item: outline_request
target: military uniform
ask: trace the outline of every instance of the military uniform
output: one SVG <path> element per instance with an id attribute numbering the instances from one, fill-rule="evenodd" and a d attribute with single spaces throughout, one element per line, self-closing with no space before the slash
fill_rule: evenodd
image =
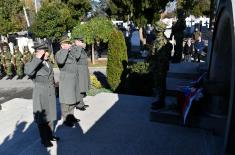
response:
<path id="1" fill-rule="evenodd" d="M 3 48 L 3 50 L 1 54 L 1 63 L 3 67 L 4 71 L 8 77 L 7 76 L 7 80 L 10 79 L 14 78 L 13 77 L 12 66 L 11 60 L 12 56 L 9 50 L 9 49 L 8 45 L 4 45 Z"/>
<path id="2" fill-rule="evenodd" d="M 33 56 L 29 50 L 27 46 L 24 47 L 23 58 L 23 62 L 25 65 L 28 61 L 29 63 L 33 57 Z"/>
<path id="3" fill-rule="evenodd" d="M 169 69 L 169 64 L 171 53 L 172 48 L 172 44 L 168 42 L 167 38 L 164 35 L 164 33 L 166 26 L 165 24 L 161 22 L 157 22 L 155 25 L 156 32 L 157 32 L 153 47 L 154 47 L 152 54 L 153 60 L 153 65 L 152 72 L 154 73 L 156 89 L 158 92 L 158 101 L 157 101 L 152 104 L 152 108 L 155 109 L 161 108 L 165 106 L 165 102 L 166 86 L 166 81 L 167 73 Z"/>
<path id="4" fill-rule="evenodd" d="M 2 50 L 0 49 L 1 50 L 0 57 L 0 81 L 4 76 L 4 70 L 3 65 L 1 61 L 2 54 Z"/>
<path id="5" fill-rule="evenodd" d="M 55 93 L 54 78 L 54 74 L 52 66 L 49 61 L 45 60 L 42 58 L 38 58 L 34 56 L 31 61 L 27 62 L 24 69 L 25 74 L 29 76 L 32 80 L 34 84 L 33 93 L 33 106 L 34 120 L 37 124 L 38 126 L 41 139 L 41 143 L 45 145 L 43 146 L 49 147 L 53 144 L 49 141 L 58 140 L 58 138 L 52 135 L 52 131 L 53 127 L 52 126 L 54 120 L 55 122 L 56 118 L 56 98 Z M 36 50 L 39 49 L 47 50 L 48 48 L 46 43 L 42 43 L 34 47 Z"/>
<path id="6" fill-rule="evenodd" d="M 75 49 L 77 48 L 64 49 L 62 48 L 56 53 L 55 58 L 59 68 L 60 68 L 60 72 L 59 93 L 59 99 L 60 99 L 62 115 L 64 120 L 64 124 L 70 127 L 74 126 L 75 123 L 79 121 L 79 120 L 74 117 L 74 110 L 78 102 L 79 103 L 81 99 L 81 91 L 79 85 L 77 67 L 77 60 L 80 56 L 80 52 Z M 71 44 L 71 41 L 65 37 L 64 36 L 61 40 L 61 45 L 67 45 Z"/>
<path id="7" fill-rule="evenodd" d="M 12 58 L 12 62 L 15 68 L 16 72 L 16 73 L 18 76 L 17 80 L 18 79 L 22 79 L 24 74 L 23 71 L 23 56 L 19 50 L 18 46 L 15 46 L 14 48 L 14 52 Z"/>
<path id="8" fill-rule="evenodd" d="M 79 103 L 76 107 L 78 109 L 84 111 L 89 106 L 84 104 L 83 98 L 87 95 L 85 94 L 89 91 L 90 85 L 90 79 L 88 66 L 87 55 L 85 49 L 80 45 L 76 45 L 76 43 L 73 47 L 72 45 L 72 49 L 76 49 L 78 54 L 80 54 L 78 58 L 77 59 L 77 66 L 78 78 L 80 90 L 81 95 L 81 99 Z M 73 38 L 77 41 L 83 42 L 83 37 L 81 36 L 77 36 L 79 37 Z"/>

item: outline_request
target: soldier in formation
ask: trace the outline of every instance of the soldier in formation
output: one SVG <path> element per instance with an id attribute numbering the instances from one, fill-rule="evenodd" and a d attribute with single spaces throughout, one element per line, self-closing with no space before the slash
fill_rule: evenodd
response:
<path id="1" fill-rule="evenodd" d="M 164 33 L 166 26 L 163 22 L 159 21 L 154 24 L 156 34 L 156 38 L 154 42 L 152 53 L 153 57 L 152 64 L 152 71 L 154 75 L 154 80 L 156 87 L 158 100 L 152 103 L 152 109 L 154 110 L 162 108 L 164 108 L 165 104 L 166 88 L 166 81 L 167 73 L 169 69 L 169 63 L 171 55 L 172 45 L 165 36 Z"/>
<path id="2" fill-rule="evenodd" d="M 25 64 L 31 60 L 33 56 L 29 50 L 28 46 L 26 46 L 24 47 L 23 56 L 23 63 Z"/>
<path id="3" fill-rule="evenodd" d="M 23 70 L 23 56 L 19 50 L 19 48 L 20 47 L 16 46 L 15 45 L 13 54 L 12 59 L 12 63 L 16 72 L 17 77 L 18 75 L 17 80 L 19 79 L 22 79 L 24 75 Z"/>
<path id="4" fill-rule="evenodd" d="M 31 78 L 34 84 L 33 95 L 33 107 L 34 121 L 37 123 L 41 139 L 41 143 L 46 147 L 51 147 L 54 145 L 50 142 L 53 141 L 57 141 L 60 139 L 59 138 L 53 135 L 54 123 L 53 123 L 56 119 L 56 102 L 55 89 L 54 74 L 53 69 L 51 64 L 48 60 L 49 58 L 49 54 L 48 47 L 47 43 L 43 42 L 44 43 L 40 43 L 34 47 L 36 51 L 35 54 L 32 59 L 25 64 L 24 72 L 27 75 Z"/>
<path id="5" fill-rule="evenodd" d="M 1 64 L 3 68 L 2 67 L 2 71 L 7 75 L 7 80 L 8 80 L 13 78 L 12 65 L 11 61 L 12 57 L 12 56 L 10 52 L 9 47 L 7 43 L 3 43 L 3 47 L 1 55 Z"/>

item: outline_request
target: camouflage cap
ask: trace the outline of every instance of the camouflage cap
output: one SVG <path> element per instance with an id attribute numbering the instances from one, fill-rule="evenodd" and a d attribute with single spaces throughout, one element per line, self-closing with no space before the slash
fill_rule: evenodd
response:
<path id="1" fill-rule="evenodd" d="M 70 37 L 69 39 L 68 35 L 63 35 L 65 36 L 62 36 L 60 40 L 59 39 L 60 44 L 66 43 L 70 43 L 68 44 L 72 43 Z"/>
<path id="2" fill-rule="evenodd" d="M 8 43 L 7 42 L 3 42 L 2 45 L 2 47 L 9 47 Z"/>
<path id="3" fill-rule="evenodd" d="M 28 46 L 24 46 L 24 50 L 29 50 Z"/>
<path id="4" fill-rule="evenodd" d="M 73 39 L 75 40 L 79 40 L 83 41 L 84 39 L 85 38 L 81 35 L 77 35 L 79 36 L 74 36 Z"/>
<path id="5" fill-rule="evenodd" d="M 161 32 L 165 31 L 167 25 L 164 23 L 160 21 L 158 21 L 154 23 L 155 30 L 159 32 Z"/>

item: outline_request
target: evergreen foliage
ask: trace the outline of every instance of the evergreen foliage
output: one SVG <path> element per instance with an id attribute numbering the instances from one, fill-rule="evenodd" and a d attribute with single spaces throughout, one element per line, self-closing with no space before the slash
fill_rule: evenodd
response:
<path id="1" fill-rule="evenodd" d="M 191 14 L 198 17 L 204 15 L 209 15 L 210 13 L 210 5 L 211 1 L 209 0 L 178 0 L 177 3 L 177 9 L 181 9 L 185 10 L 188 15 Z"/>
<path id="2" fill-rule="evenodd" d="M 49 2 L 51 3 L 44 4 L 36 16 L 36 18 L 32 26 L 32 31 L 36 36 L 36 37 L 52 39 L 53 40 L 57 39 L 57 40 L 61 37 L 63 33 L 72 28 L 72 27 L 71 23 L 72 19 L 70 12 L 67 6 L 64 4 L 60 2 Z"/>
<path id="3" fill-rule="evenodd" d="M 134 23 L 139 26 L 143 26 L 147 24 L 148 23 L 154 23 L 154 22 L 159 20 L 160 17 L 159 10 L 163 9 L 164 11 L 166 4 L 167 4 L 169 0 L 123 0 L 111 0 L 107 1 L 108 5 L 107 4 L 108 7 L 106 11 L 111 17 L 117 18 L 120 20 L 127 20 L 128 16 L 129 15 Z"/>
<path id="4" fill-rule="evenodd" d="M 121 86 L 122 75 L 126 69 L 127 66 L 125 66 L 125 64 L 127 65 L 128 57 L 127 56 L 127 48 L 125 42 L 124 36 L 123 36 L 122 32 L 118 31 L 113 31 L 110 37 L 108 47 L 108 53 L 107 72 L 107 79 L 112 91 L 116 92 L 120 84 Z"/>
<path id="5" fill-rule="evenodd" d="M 0 0 L 0 34 L 6 35 L 7 34 L 10 32 L 15 32 L 23 30 L 27 28 L 26 22 L 23 11 L 23 3 L 19 0 Z"/>
<path id="6" fill-rule="evenodd" d="M 102 41 L 105 43 L 109 41 L 110 34 L 111 34 L 114 28 L 113 27 L 112 23 L 107 18 L 101 17 L 97 17 L 93 18 L 87 22 L 83 24 L 80 24 L 80 23 L 73 29 L 72 33 L 72 37 L 80 36 L 81 35 L 83 36 L 86 43 L 89 44 L 93 44 L 97 41 Z"/>
<path id="7" fill-rule="evenodd" d="M 80 22 L 85 16 L 87 12 L 91 9 L 90 1 L 88 0 L 44 0 L 41 8 L 40 9 L 32 26 L 32 31 L 36 36 L 36 37 L 52 39 L 53 40 L 59 40 L 63 33 L 64 33 L 76 26 L 76 24 Z"/>

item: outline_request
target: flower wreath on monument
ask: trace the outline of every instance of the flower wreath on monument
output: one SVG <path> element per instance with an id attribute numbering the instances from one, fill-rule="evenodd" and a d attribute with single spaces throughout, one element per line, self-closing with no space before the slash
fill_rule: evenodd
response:
<path id="1" fill-rule="evenodd" d="M 186 124 L 186 121 L 190 112 L 190 110 L 192 106 L 193 103 L 196 103 L 193 101 L 198 101 L 204 96 L 203 93 L 203 82 L 207 74 L 205 71 L 199 78 L 194 81 L 190 82 L 190 84 L 186 86 L 178 86 L 178 90 L 177 99 L 180 109 L 180 112 L 183 120 L 183 124 Z"/>

